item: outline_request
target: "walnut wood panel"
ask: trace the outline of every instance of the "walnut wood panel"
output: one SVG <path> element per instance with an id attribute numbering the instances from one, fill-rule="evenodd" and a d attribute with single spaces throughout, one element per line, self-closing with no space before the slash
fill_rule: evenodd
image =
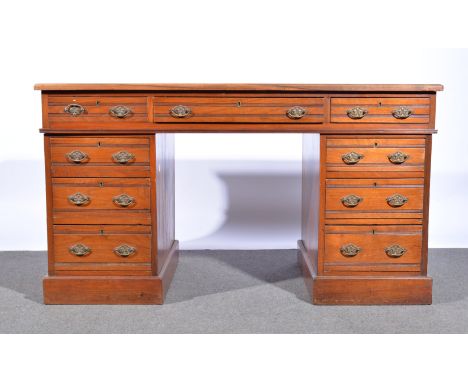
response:
<path id="1" fill-rule="evenodd" d="M 321 240 L 320 229 L 320 220 L 321 216 L 320 211 L 321 189 L 321 168 L 320 164 L 321 156 L 320 152 L 321 148 L 321 142 L 319 134 L 303 134 L 302 139 L 303 146 L 302 157 L 302 216 L 301 235 L 305 253 L 311 263 L 317 266 L 320 238 Z"/>
<path id="2" fill-rule="evenodd" d="M 53 95 L 49 95 L 48 100 L 48 116 L 49 122 L 61 122 L 63 123 L 76 120 L 90 122 L 104 122 L 121 123 L 122 121 L 143 122 L 147 121 L 147 101 L 146 97 L 131 96 L 119 97 L 104 97 L 97 95 L 75 95 L 67 96 L 61 95 L 57 96 Z M 111 114 L 111 109 L 117 106 L 123 106 L 129 109 L 130 112 L 123 118 L 116 117 Z M 76 115 L 71 115 L 65 111 L 66 107 L 73 104 L 80 105 L 83 109 L 82 114 Z"/>
<path id="3" fill-rule="evenodd" d="M 165 264 L 166 259 L 170 252 L 175 239 L 175 174 L 174 151 L 174 138 L 173 134 L 156 134 L 156 146 L 155 151 L 157 167 L 156 186 L 157 235 L 158 263 L 157 269 L 158 273 L 161 272 L 163 264 Z"/>
<path id="4" fill-rule="evenodd" d="M 331 100 L 331 123 L 397 123 L 401 124 L 412 123 L 417 123 L 428 124 L 430 121 L 430 97 L 418 98 L 382 98 L 337 98 L 333 97 Z M 408 118 L 402 119 L 396 118 L 392 113 L 402 106 L 407 107 L 411 112 Z M 347 113 L 355 107 L 359 107 L 366 111 L 365 115 L 359 119 L 351 118 Z"/>
<path id="5" fill-rule="evenodd" d="M 218 96 L 209 98 L 201 97 L 155 97 L 154 110 L 154 122 L 179 123 L 183 120 L 184 123 L 199 122 L 226 122 L 230 123 L 235 122 L 253 123 L 257 122 L 286 123 L 319 123 L 323 122 L 324 116 L 324 111 L 323 98 L 253 98 L 239 97 L 235 98 Z M 179 118 L 171 116 L 171 108 L 181 105 L 190 109 L 190 114 L 183 118 Z M 287 116 L 288 110 L 296 105 L 305 109 L 305 115 L 298 119 L 292 119 Z"/>

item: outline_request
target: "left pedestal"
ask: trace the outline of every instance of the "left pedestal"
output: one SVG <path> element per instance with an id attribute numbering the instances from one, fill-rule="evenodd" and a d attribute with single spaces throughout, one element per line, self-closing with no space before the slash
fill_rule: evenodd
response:
<path id="1" fill-rule="evenodd" d="M 48 225 L 48 275 L 44 280 L 44 303 L 49 304 L 162 304 L 177 265 L 178 245 L 174 238 L 174 181 L 173 136 L 168 134 L 147 135 L 89 135 L 71 136 L 45 135 L 45 146 Z"/>

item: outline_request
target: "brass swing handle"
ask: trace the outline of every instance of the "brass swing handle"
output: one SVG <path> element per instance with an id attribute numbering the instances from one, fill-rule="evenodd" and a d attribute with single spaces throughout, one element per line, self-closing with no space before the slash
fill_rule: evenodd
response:
<path id="1" fill-rule="evenodd" d="M 306 109 L 300 106 L 294 106 L 287 110 L 286 114 L 288 118 L 293 119 L 300 119 L 304 117 L 306 115 L 307 111 Z"/>
<path id="2" fill-rule="evenodd" d="M 73 103 L 68 105 L 64 108 L 64 112 L 71 115 L 72 116 L 77 116 L 82 114 L 85 113 L 86 109 L 81 105 L 79 104 Z"/>
<path id="3" fill-rule="evenodd" d="M 126 194 L 123 194 L 113 197 L 113 203 L 121 207 L 127 207 L 134 204 L 136 201 L 137 200 L 133 197 Z"/>
<path id="4" fill-rule="evenodd" d="M 129 107 L 121 105 L 119 105 L 112 107 L 109 111 L 110 115 L 116 118 L 124 118 L 131 114 L 131 110 Z"/>
<path id="5" fill-rule="evenodd" d="M 129 152 L 125 151 L 120 151 L 118 152 L 113 154 L 112 157 L 113 161 L 120 164 L 126 164 L 135 159 L 135 155 Z"/>
<path id="6" fill-rule="evenodd" d="M 131 246 L 127 244 L 123 244 L 115 248 L 114 249 L 114 253 L 119 256 L 125 258 L 130 256 L 136 253 L 136 248 Z"/>
<path id="7" fill-rule="evenodd" d="M 170 110 L 170 115 L 175 118 L 184 118 L 189 116 L 193 113 L 192 112 L 191 108 L 183 105 L 179 105 L 172 107 Z"/>
<path id="8" fill-rule="evenodd" d="M 363 202 L 363 198 L 355 195 L 353 194 L 349 195 L 348 195 L 342 198 L 341 199 L 342 204 L 346 207 L 356 207 L 362 200 Z"/>
<path id="9" fill-rule="evenodd" d="M 362 119 L 364 116 L 368 114 L 368 110 L 365 108 L 358 106 L 356 106 L 348 110 L 347 111 L 347 116 L 352 119 Z"/>
<path id="10" fill-rule="evenodd" d="M 392 207 L 400 207 L 407 203 L 409 199 L 406 197 L 400 194 L 394 194 L 386 198 L 387 203 Z"/>
<path id="11" fill-rule="evenodd" d="M 357 255 L 361 250 L 362 249 L 358 246 L 352 243 L 348 243 L 350 244 L 343 245 L 340 249 L 340 252 L 343 256 L 348 257 L 353 257 Z"/>
<path id="12" fill-rule="evenodd" d="M 342 161 L 346 164 L 355 164 L 359 162 L 360 160 L 364 158 L 364 155 L 353 151 L 342 155 Z"/>
<path id="13" fill-rule="evenodd" d="M 76 164 L 79 164 L 87 162 L 89 159 L 89 158 L 88 154 L 82 151 L 78 150 L 75 150 L 66 154 L 66 157 L 68 161 Z"/>
<path id="14" fill-rule="evenodd" d="M 78 192 L 72 195 L 68 196 L 68 198 L 69 202 L 77 206 L 82 206 L 86 205 L 90 203 L 91 199 L 90 197 L 84 194 Z"/>
<path id="15" fill-rule="evenodd" d="M 92 252 L 91 248 L 83 244 L 79 243 L 68 248 L 70 254 L 80 257 L 86 256 Z"/>
<path id="16" fill-rule="evenodd" d="M 412 115 L 412 110 L 405 106 L 401 106 L 396 109 L 392 111 L 392 115 L 397 119 L 406 119 Z"/>
<path id="17" fill-rule="evenodd" d="M 387 156 L 390 162 L 394 164 L 401 164 L 405 162 L 409 157 L 409 155 L 403 152 L 399 151 L 397 151 L 397 152 L 390 154 Z"/>
<path id="18" fill-rule="evenodd" d="M 398 258 L 404 255 L 407 251 L 407 249 L 397 244 L 385 248 L 385 253 L 390 257 L 394 258 Z"/>

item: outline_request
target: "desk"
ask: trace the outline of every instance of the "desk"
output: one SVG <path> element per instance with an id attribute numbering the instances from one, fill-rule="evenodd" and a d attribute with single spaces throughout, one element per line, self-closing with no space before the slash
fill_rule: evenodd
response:
<path id="1" fill-rule="evenodd" d="M 43 282 L 45 304 L 162 304 L 177 265 L 178 245 L 174 232 L 174 153 L 173 132 L 303 132 L 302 234 L 298 244 L 298 259 L 314 304 L 430 304 L 432 300 L 432 279 L 427 276 L 427 257 L 431 143 L 435 128 L 436 92 L 444 88 L 440 85 L 345 85 L 187 84 L 39 84 L 34 87 L 42 92 L 42 133 L 44 133 L 48 236 L 48 273 Z"/>

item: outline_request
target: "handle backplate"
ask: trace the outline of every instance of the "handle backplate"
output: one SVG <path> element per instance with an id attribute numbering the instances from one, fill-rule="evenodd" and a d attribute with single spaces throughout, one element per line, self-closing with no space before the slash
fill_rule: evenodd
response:
<path id="1" fill-rule="evenodd" d="M 355 164 L 359 162 L 360 160 L 364 158 L 364 155 L 353 151 L 342 155 L 342 161 L 346 164 Z"/>
<path id="2" fill-rule="evenodd" d="M 394 194 L 386 198 L 388 204 L 392 207 L 400 207 L 404 205 L 404 204 L 408 202 L 408 198 L 400 194 Z"/>
<path id="3" fill-rule="evenodd" d="M 304 108 L 300 106 L 294 106 L 287 110 L 286 114 L 288 118 L 293 119 L 299 119 L 303 118 L 306 114 L 307 110 Z"/>
<path id="4" fill-rule="evenodd" d="M 110 115 L 116 118 L 124 118 L 130 115 L 131 114 L 131 110 L 129 107 L 122 105 L 118 105 L 113 107 L 109 110 Z"/>
<path id="5" fill-rule="evenodd" d="M 406 119 L 412 115 L 412 110 L 405 106 L 401 106 L 394 110 L 393 109 L 392 115 L 397 119 Z"/>
<path id="6" fill-rule="evenodd" d="M 120 195 L 113 197 L 113 203 L 121 207 L 127 207 L 135 203 L 135 198 L 126 194 L 120 194 Z"/>
<path id="7" fill-rule="evenodd" d="M 353 194 L 345 196 L 341 200 L 342 204 L 346 207 L 351 207 L 349 208 L 356 207 L 363 199 L 363 198 Z"/>
<path id="8" fill-rule="evenodd" d="M 83 244 L 79 243 L 72 246 L 68 249 L 70 253 L 76 256 L 81 257 L 85 256 L 91 253 L 91 248 Z"/>
<path id="9" fill-rule="evenodd" d="M 398 258 L 404 255 L 407 251 L 407 249 L 397 244 L 385 248 L 385 253 L 390 257 L 394 258 Z"/>
<path id="10" fill-rule="evenodd" d="M 114 253 L 119 256 L 122 257 L 128 257 L 136 253 L 136 248 L 131 246 L 127 244 L 123 244 L 115 248 L 114 249 Z"/>
<path id="11" fill-rule="evenodd" d="M 76 164 L 79 164 L 87 162 L 89 159 L 89 158 L 88 154 L 82 151 L 78 150 L 75 150 L 66 154 L 66 157 L 68 161 Z"/>
<path id="12" fill-rule="evenodd" d="M 348 243 L 350 244 L 343 245 L 340 249 L 340 252 L 343 256 L 348 257 L 353 257 L 357 255 L 361 250 L 362 249 L 358 246 L 352 243 Z"/>
<path id="13" fill-rule="evenodd" d="M 71 115 L 72 116 L 77 116 L 82 114 L 85 112 L 85 108 L 79 104 L 69 104 L 64 108 L 64 112 Z"/>
<path id="14" fill-rule="evenodd" d="M 68 196 L 68 200 L 73 204 L 77 206 L 83 206 L 89 204 L 91 200 L 92 199 L 88 196 L 79 192 L 75 193 L 75 194 Z"/>
<path id="15" fill-rule="evenodd" d="M 396 152 L 388 155 L 388 157 L 389 161 L 394 164 L 401 164 L 405 162 L 409 157 L 409 155 L 403 152 L 399 151 Z"/>
<path id="16" fill-rule="evenodd" d="M 170 115 L 175 118 L 184 118 L 190 116 L 192 112 L 191 108 L 183 105 L 177 105 L 170 109 Z"/>
<path id="17" fill-rule="evenodd" d="M 129 152 L 125 151 L 120 151 L 118 152 L 113 154 L 112 157 L 113 161 L 120 164 L 126 164 L 134 160 L 135 159 L 135 155 Z"/>
<path id="18" fill-rule="evenodd" d="M 347 110 L 347 114 L 349 118 L 354 119 L 361 119 L 366 115 L 368 114 L 368 110 L 362 107 L 358 106 L 357 106 Z"/>

